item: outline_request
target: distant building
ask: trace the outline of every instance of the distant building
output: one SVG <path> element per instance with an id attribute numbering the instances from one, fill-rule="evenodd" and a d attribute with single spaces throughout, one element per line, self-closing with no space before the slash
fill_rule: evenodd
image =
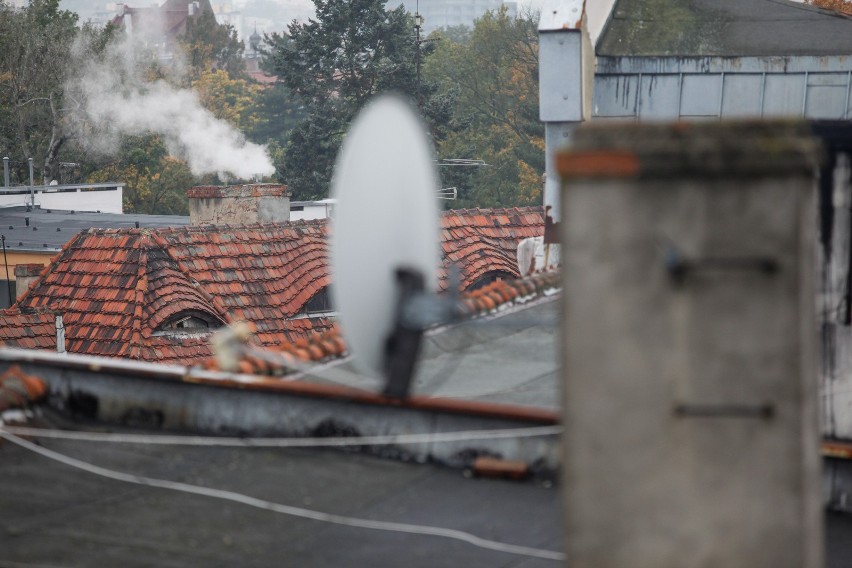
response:
<path id="1" fill-rule="evenodd" d="M 545 4 L 540 21 L 540 118 L 545 124 L 547 164 L 545 203 L 558 216 L 560 182 L 554 167 L 555 149 L 571 140 L 574 130 L 584 121 L 712 120 L 775 117 L 794 117 L 810 119 L 850 119 L 852 108 L 852 16 L 786 0 L 703 0 L 699 1 L 661 0 L 651 3 L 644 0 L 552 0 Z"/>
<path id="2" fill-rule="evenodd" d="M 167 59 L 173 56 L 177 44 L 178 38 L 186 32 L 188 19 L 196 20 L 203 12 L 214 12 L 209 0 L 167 0 L 163 5 L 135 8 L 125 4 L 117 4 L 117 14 L 110 23 L 125 30 L 128 34 L 141 36 L 150 47 L 157 47 L 160 58 Z"/>
<path id="3" fill-rule="evenodd" d="M 472 27 L 475 20 L 481 17 L 488 11 L 498 11 L 502 6 L 506 7 L 509 16 L 517 17 L 517 2 L 505 2 L 500 0 L 392 0 L 388 4 L 388 8 L 395 8 L 401 4 L 412 14 L 419 13 L 423 18 L 422 33 L 426 35 L 438 29 L 459 26 Z"/>

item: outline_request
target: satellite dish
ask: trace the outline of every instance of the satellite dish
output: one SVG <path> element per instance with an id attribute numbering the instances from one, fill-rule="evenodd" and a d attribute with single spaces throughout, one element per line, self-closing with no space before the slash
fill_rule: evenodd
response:
<path id="1" fill-rule="evenodd" d="M 398 96 L 382 95 L 369 103 L 360 113 L 351 126 L 337 158 L 332 184 L 332 195 L 337 200 L 331 238 L 331 255 L 333 279 L 333 296 L 344 336 L 357 368 L 365 374 L 389 377 L 386 394 L 405 396 L 407 386 L 400 392 L 392 393 L 387 355 L 397 338 L 403 297 L 420 290 L 431 293 L 437 290 L 437 269 L 440 260 L 438 211 L 436 193 L 439 187 L 432 148 L 425 129 L 411 105 Z M 413 354 L 419 345 L 419 332 Z"/>

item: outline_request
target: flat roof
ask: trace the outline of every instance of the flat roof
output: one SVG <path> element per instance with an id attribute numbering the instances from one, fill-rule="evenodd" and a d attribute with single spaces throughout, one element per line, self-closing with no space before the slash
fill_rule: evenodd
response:
<path id="1" fill-rule="evenodd" d="M 787 0 L 618 0 L 596 46 L 597 56 L 795 56 L 852 55 L 852 16 Z"/>
<path id="2" fill-rule="evenodd" d="M 494 315 L 431 330 L 426 334 L 411 389 L 412 395 L 510 405 L 554 412 L 561 407 L 557 329 L 559 313 L 558 294 L 499 312 Z M 327 374 L 320 370 L 305 380 L 380 391 L 384 385 L 382 379 L 360 376 L 348 360 L 329 364 L 329 369 L 339 365 L 349 372 Z"/>
<path id="3" fill-rule="evenodd" d="M 214 497 L 128 483 L 72 467 L 4 441 L 0 446 L 0 511 L 0 545 L 4 562 L 44 566 L 230 566 L 261 567 L 284 565 L 313 566 L 427 567 L 560 566 L 560 562 L 492 550 L 452 538 L 373 529 L 308 519 Z M 43 439 L 39 446 L 111 470 L 246 495 L 252 498 L 318 513 L 386 523 L 415 525 L 462 531 L 490 541 L 560 552 L 563 532 L 557 489 L 542 481 L 511 481 L 464 477 L 461 472 L 426 464 L 401 463 L 338 451 L 303 449 L 180 447 L 105 444 Z"/>
<path id="4" fill-rule="evenodd" d="M 162 215 L 124 214 L 43 209 L 39 207 L 29 209 L 24 206 L 0 208 L 0 233 L 6 237 L 6 251 L 55 252 L 80 231 L 96 228 L 134 228 L 138 222 L 140 228 L 153 227 L 178 227 L 190 225 L 189 216 Z"/>

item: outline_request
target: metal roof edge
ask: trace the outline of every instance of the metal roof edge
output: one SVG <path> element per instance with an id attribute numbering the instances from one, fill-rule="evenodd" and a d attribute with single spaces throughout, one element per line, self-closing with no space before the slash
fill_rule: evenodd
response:
<path id="1" fill-rule="evenodd" d="M 540 408 L 465 400 L 414 396 L 404 400 L 390 398 L 374 392 L 350 387 L 313 383 L 305 381 L 283 381 L 279 379 L 250 375 L 202 370 L 198 368 L 156 363 L 147 363 L 86 355 L 64 354 L 13 348 L 0 348 L 0 362 L 23 363 L 65 369 L 81 370 L 105 375 L 109 373 L 158 381 L 203 385 L 221 388 L 248 390 L 311 398 L 347 400 L 356 403 L 378 406 L 390 406 L 410 410 L 484 417 L 548 425 L 559 423 L 559 413 Z"/>

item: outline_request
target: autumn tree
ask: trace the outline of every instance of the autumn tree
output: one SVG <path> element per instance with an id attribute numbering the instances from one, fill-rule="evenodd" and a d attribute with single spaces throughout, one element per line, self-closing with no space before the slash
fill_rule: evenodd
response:
<path id="1" fill-rule="evenodd" d="M 70 138 L 70 132 L 65 123 L 64 81 L 70 70 L 72 46 L 78 34 L 77 15 L 59 8 L 59 0 L 32 0 L 26 8 L 18 9 L 0 2 L 0 147 L 5 155 L 17 157 L 15 176 L 20 181 L 27 179 L 27 159 L 33 158 L 45 184 L 58 175 L 58 164 L 60 153 Z"/>
<path id="2" fill-rule="evenodd" d="M 544 129 L 538 117 L 538 53 L 537 16 L 530 12 L 513 19 L 503 8 L 496 12 L 489 12 L 476 21 L 469 34 L 459 30 L 451 30 L 447 33 L 437 32 L 437 48 L 424 65 L 424 77 L 439 85 L 439 94 L 453 99 L 452 117 L 446 136 L 438 142 L 438 153 L 441 158 L 482 160 L 489 165 L 477 168 L 441 168 L 443 185 L 459 187 L 459 200 L 452 206 L 511 206 L 540 204 L 544 166 Z"/>
<path id="3" fill-rule="evenodd" d="M 202 73 L 199 78 L 192 82 L 192 87 L 198 96 L 203 106 L 209 110 L 216 118 L 226 121 L 236 128 L 244 132 L 256 128 L 262 119 L 258 114 L 258 104 L 263 87 L 244 78 L 233 78 L 224 70 L 216 70 Z"/>

